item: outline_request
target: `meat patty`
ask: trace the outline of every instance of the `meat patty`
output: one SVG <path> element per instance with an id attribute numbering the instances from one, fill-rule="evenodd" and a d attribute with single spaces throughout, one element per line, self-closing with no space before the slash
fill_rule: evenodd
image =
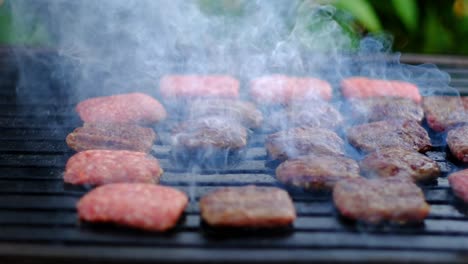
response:
<path id="1" fill-rule="evenodd" d="M 353 120 L 361 120 L 365 122 L 372 122 L 390 119 L 405 119 L 417 121 L 418 123 L 422 122 L 424 115 L 423 109 L 420 104 L 416 103 L 412 100 L 407 98 L 391 97 L 376 97 L 378 98 L 354 99 L 350 101 Z"/>
<path id="2" fill-rule="evenodd" d="M 278 180 L 284 183 L 308 189 L 332 189 L 336 182 L 342 179 L 360 177 L 359 172 L 359 167 L 356 161 L 345 157 L 338 156 L 316 155 L 308 155 L 285 161 L 278 166 L 276 170 L 276 176 Z"/>
<path id="3" fill-rule="evenodd" d="M 131 182 L 158 183 L 163 171 L 157 159 L 145 153 L 122 150 L 86 150 L 73 155 L 67 162 L 64 177 L 64 181 L 67 183 L 81 185 L 79 184 L 100 185 L 118 182 Z"/>
<path id="4" fill-rule="evenodd" d="M 166 75 L 160 81 L 160 85 L 159 89 L 161 96 L 167 99 L 182 98 L 207 97 L 230 98 L 239 98 L 239 81 L 231 76 L 221 75 Z"/>
<path id="5" fill-rule="evenodd" d="M 240 149 L 246 146 L 247 142 L 247 130 L 243 126 L 236 122 L 219 116 L 212 116 L 186 121 L 175 128 L 172 137 L 172 143 L 173 147 L 182 147 L 188 149 L 211 148 L 224 149 Z"/>
<path id="6" fill-rule="evenodd" d="M 415 121 L 411 120 L 403 120 L 391 119 L 354 126 L 347 130 L 347 136 L 350 143 L 357 148 L 365 152 L 371 152 L 390 147 L 396 147 L 421 152 L 425 152 L 431 148 L 431 141 L 426 130 L 419 124 Z"/>
<path id="7" fill-rule="evenodd" d="M 157 136 L 152 129 L 131 124 L 94 123 L 84 123 L 83 127 L 76 128 L 74 131 L 67 136 L 66 141 L 69 147 L 77 151 L 80 151 L 94 149 L 102 149 L 131 150 L 149 153 Z"/>
<path id="8" fill-rule="evenodd" d="M 343 123 L 343 116 L 330 104 L 320 100 L 315 100 L 313 101 L 308 101 L 301 104 L 292 105 L 283 110 L 279 110 L 271 114 L 268 118 L 266 124 L 266 131 L 274 131 L 283 130 L 292 127 L 320 127 L 335 130 L 339 128 Z"/>
<path id="9" fill-rule="evenodd" d="M 392 80 L 371 79 L 364 77 L 352 77 L 343 80 L 341 84 L 342 92 L 345 97 L 349 99 L 354 98 L 369 98 L 389 96 L 394 97 L 399 97 L 408 98 L 412 100 L 417 103 L 421 102 L 422 98 L 416 85 L 407 82 Z"/>
<path id="10" fill-rule="evenodd" d="M 140 93 L 130 93 L 128 94 L 124 94 L 101 97 L 97 97 L 85 100 L 81 102 L 76 106 L 76 110 L 83 121 L 89 123 L 134 123 L 146 125 L 156 123 L 166 118 L 166 112 L 163 106 L 155 99 L 148 95 Z"/>
<path id="11" fill-rule="evenodd" d="M 468 123 L 468 115 L 464 106 L 464 101 L 467 101 L 468 98 L 462 98 L 454 96 L 430 96 L 424 98 L 423 105 L 424 110 L 429 127 L 436 131 L 441 132 L 445 131 L 452 127 L 456 126 L 460 124 Z"/>
<path id="12" fill-rule="evenodd" d="M 204 99 L 202 100 L 197 100 L 190 104 L 188 111 L 189 119 L 195 119 L 210 116 L 221 116 L 225 118 L 232 119 L 238 122 L 247 127 L 252 128 L 258 128 L 262 125 L 263 121 L 263 116 L 261 112 L 257 109 L 255 105 L 250 102 L 237 100 L 227 99 Z"/>
<path id="13" fill-rule="evenodd" d="M 461 199 L 465 202 L 468 203 L 468 169 L 458 171 L 449 175 L 448 179 L 451 187 L 455 195 Z"/>
<path id="14" fill-rule="evenodd" d="M 320 98 L 324 100 L 330 100 L 332 96 L 332 89 L 330 84 L 326 81 L 314 78 L 307 78 L 291 77 L 283 75 L 270 75 L 257 78 L 251 81 L 250 86 L 250 98 L 259 104 L 287 104 L 296 101 L 302 101 Z"/>
<path id="15" fill-rule="evenodd" d="M 380 150 L 372 153 L 365 157 L 365 159 L 361 161 L 360 166 L 363 172 L 375 174 L 381 177 L 408 177 L 415 181 L 426 181 L 436 179 L 440 174 L 440 167 L 435 161 L 420 153 L 404 149 L 392 147 Z"/>
<path id="16" fill-rule="evenodd" d="M 85 195 L 79 201 L 77 205 L 78 214 L 80 219 L 85 221 L 97 223 L 111 223 L 151 231 L 161 232 L 173 228 L 177 223 L 188 203 L 188 198 L 185 194 L 174 188 L 149 184 L 135 183 L 115 183 L 98 187 Z"/>
<path id="17" fill-rule="evenodd" d="M 431 207 L 426 203 L 424 195 L 421 189 L 409 180 L 398 178 L 376 179 L 369 180 L 359 176 L 358 178 L 348 179 L 340 181 L 335 185 L 333 192 L 333 198 L 335 205 L 342 215 L 348 218 L 376 224 L 383 221 L 387 221 L 399 223 L 416 222 L 422 222 L 428 215 Z"/>
<path id="18" fill-rule="evenodd" d="M 274 160 L 283 160 L 309 154 L 340 155 L 344 155 L 344 142 L 336 133 L 330 130 L 322 128 L 299 127 L 271 134 L 266 138 L 265 147 L 270 158 Z"/>
<path id="19" fill-rule="evenodd" d="M 289 225 L 293 223 L 296 217 L 295 209 L 292 200 L 286 191 L 273 187 L 257 187 L 252 185 L 243 187 L 228 187 L 219 189 L 201 198 L 200 203 L 201 216 L 205 222 L 212 226 L 219 227 L 243 227 L 266 228 L 280 227 Z"/>
<path id="20" fill-rule="evenodd" d="M 463 162 L 468 162 L 468 125 L 464 125 L 464 126 L 457 127 L 450 130 L 447 135 L 447 143 L 449 147 L 452 154 L 459 160 Z"/>

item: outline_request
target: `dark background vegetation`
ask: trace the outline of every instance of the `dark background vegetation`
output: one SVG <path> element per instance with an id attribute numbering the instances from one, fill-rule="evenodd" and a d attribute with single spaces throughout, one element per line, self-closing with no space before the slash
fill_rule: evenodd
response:
<path id="1" fill-rule="evenodd" d="M 294 23 L 309 23 L 305 21 L 296 19 L 301 13 L 308 12 L 307 6 L 321 4 L 335 6 L 337 11 L 333 14 L 333 19 L 338 22 L 349 37 L 357 41 L 366 34 L 393 36 L 393 50 L 416 53 L 468 55 L 468 25 L 468 0 L 323 0 L 313 1 L 305 0 L 296 2 L 291 8 L 296 12 L 289 12 L 284 14 L 284 18 L 290 22 L 292 30 Z M 0 44 L 6 45 L 47 46 L 54 46 L 54 35 L 50 32 L 47 20 L 47 1 L 31 1 L 31 6 L 26 10 L 16 9 L 12 12 L 12 0 L 0 0 Z M 240 22 L 246 14 L 246 6 L 252 0 L 195 0 L 202 12 L 209 16 L 224 16 L 233 23 Z M 312 32 L 320 28 L 321 24 L 310 24 L 305 27 Z M 306 47 L 317 48 L 304 43 Z M 13 12 L 15 16 L 15 20 L 13 20 Z M 353 49 L 352 44 L 348 48 Z"/>

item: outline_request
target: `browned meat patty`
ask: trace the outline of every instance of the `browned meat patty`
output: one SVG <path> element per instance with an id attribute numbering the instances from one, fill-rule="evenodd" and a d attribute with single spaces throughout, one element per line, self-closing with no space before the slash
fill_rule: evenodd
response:
<path id="1" fill-rule="evenodd" d="M 408 177 L 415 181 L 425 181 L 435 179 L 440 175 L 440 169 L 437 163 L 428 157 L 420 153 L 409 150 L 398 148 L 387 148 L 372 153 L 365 157 L 365 159 L 361 161 L 360 166 L 363 172 L 376 174 L 380 177 Z"/>
<path id="2" fill-rule="evenodd" d="M 451 187 L 455 195 L 461 199 L 466 203 L 468 203 L 468 169 L 458 171 L 449 175 L 448 179 Z"/>
<path id="3" fill-rule="evenodd" d="M 450 130 L 447 135 L 447 143 L 449 147 L 452 154 L 459 160 L 463 162 L 468 162 L 468 125 L 463 125 L 465 126 L 458 127 Z"/>
<path id="4" fill-rule="evenodd" d="M 466 103 L 468 98 L 462 98 L 454 96 L 431 96 L 429 97 L 424 97 L 423 106 L 426 117 L 427 122 L 430 127 L 434 130 L 440 132 L 444 131 L 454 126 L 468 122 L 468 115 L 464 106 Z"/>
<path id="5" fill-rule="evenodd" d="M 339 155 L 344 155 L 344 142 L 336 133 L 330 130 L 322 128 L 298 127 L 272 134 L 267 137 L 265 145 L 269 157 L 274 160 L 284 160 L 304 155 L 312 154 Z"/>
<path id="6" fill-rule="evenodd" d="M 425 152 L 431 148 L 431 142 L 427 132 L 418 122 L 410 120 L 401 120 L 391 119 L 354 126 L 347 130 L 347 136 L 350 143 L 357 148 L 368 153 L 390 147 L 397 147 L 414 151 Z"/>
<path id="7" fill-rule="evenodd" d="M 205 222 L 212 226 L 219 227 L 243 227 L 268 228 L 286 226 L 292 224 L 296 217 L 295 209 L 292 201 L 288 193 L 278 188 L 272 187 L 257 187 L 252 185 L 243 187 L 229 187 L 219 189 L 201 198 L 200 205 L 201 215 Z"/>
<path id="8" fill-rule="evenodd" d="M 335 130 L 341 126 L 343 122 L 343 117 L 332 105 L 326 102 L 317 100 L 318 101 L 309 101 L 302 104 L 288 106 L 285 110 L 280 110 L 273 113 L 268 117 L 266 124 L 266 131 L 278 131 L 293 127 L 321 127 Z"/>
<path id="9" fill-rule="evenodd" d="M 145 153 L 132 151 L 120 150 L 86 150 L 78 153 L 72 156 L 67 162 L 64 177 L 65 182 L 73 184 L 79 184 L 100 185 L 118 182 L 131 182 L 154 183 L 158 183 L 163 171 L 157 159 Z"/>
<path id="10" fill-rule="evenodd" d="M 95 189 L 88 193 L 79 200 L 77 206 L 79 218 L 86 221 L 97 223 L 111 223 L 155 232 L 165 231 L 174 227 L 177 223 L 188 203 L 188 196 L 174 188 L 149 184 L 135 183 L 116 183 L 102 186 Z"/>
<path id="11" fill-rule="evenodd" d="M 218 116 L 211 116 L 203 118 L 186 121 L 175 128 L 172 137 L 172 143 L 173 147 L 182 147 L 186 149 L 205 149 L 209 148 L 224 149 L 231 149 L 233 150 L 240 149 L 246 146 L 247 142 L 247 129 L 235 121 Z"/>
<path id="12" fill-rule="evenodd" d="M 399 223 L 414 222 L 421 222 L 428 216 L 431 207 L 426 203 L 424 195 L 421 189 L 409 180 L 398 178 L 377 179 L 369 180 L 360 176 L 359 178 L 348 179 L 340 181 L 335 185 L 333 192 L 333 198 L 335 205 L 342 215 L 348 218 L 365 221 L 371 223 L 378 223 L 383 221 L 387 221 Z"/>
<path id="13" fill-rule="evenodd" d="M 404 119 L 413 120 L 421 123 L 424 116 L 424 113 L 421 105 L 408 98 L 390 97 L 378 97 L 370 99 L 356 99 L 350 101 L 352 117 L 356 120 L 367 122 L 372 122 L 390 119 Z"/>
<path id="14" fill-rule="evenodd" d="M 205 99 L 203 100 L 197 100 L 190 104 L 188 112 L 190 119 L 195 119 L 204 117 L 209 116 L 219 116 L 235 120 L 239 122 L 243 125 L 250 128 L 258 128 L 262 125 L 263 121 L 263 117 L 262 113 L 258 110 L 254 104 L 249 102 L 237 100 L 225 99 Z"/>
<path id="15" fill-rule="evenodd" d="M 145 152 L 150 152 L 154 142 L 156 139 L 156 133 L 150 128 L 142 127 L 137 125 L 127 124 L 95 123 L 86 123 L 81 127 L 77 128 L 67 136 L 66 141 L 69 147 L 77 151 L 80 151 L 94 149 L 102 149 L 129 150 Z"/>
<path id="16" fill-rule="evenodd" d="M 279 165 L 276 171 L 276 176 L 278 180 L 284 183 L 308 189 L 332 189 L 336 182 L 342 179 L 360 177 L 359 172 L 359 167 L 356 161 L 345 157 L 338 156 L 316 155 L 308 155 L 285 161 Z"/>

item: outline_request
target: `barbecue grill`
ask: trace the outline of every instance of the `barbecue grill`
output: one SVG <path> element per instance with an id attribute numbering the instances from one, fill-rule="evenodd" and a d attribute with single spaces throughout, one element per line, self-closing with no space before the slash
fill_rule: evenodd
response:
<path id="1" fill-rule="evenodd" d="M 3 48 L 0 58 L 0 240 L 0 263 L 40 263 L 50 261 L 77 263 L 132 262 L 177 263 L 241 262 L 245 263 L 304 262 L 322 261 L 333 262 L 468 262 L 468 215 L 464 214 L 465 209 L 454 197 L 450 190 L 446 175 L 462 165 L 454 163 L 444 147 L 438 147 L 426 154 L 440 163 L 444 173 L 436 182 L 422 185 L 426 198 L 431 205 L 431 212 L 424 224 L 400 227 L 389 225 L 373 227 L 347 221 L 340 218 L 335 210 L 329 193 L 316 193 L 290 189 L 299 217 L 293 227 L 276 231 L 255 231 L 213 230 L 201 223 L 197 203 L 200 196 L 218 187 L 252 184 L 271 186 L 279 186 L 270 169 L 265 165 L 266 155 L 263 145 L 265 134 L 258 131 L 251 134 L 244 160 L 232 167 L 200 169 L 195 175 L 174 164 L 170 159 L 167 129 L 158 127 L 157 131 L 161 138 L 151 153 L 160 160 L 165 173 L 160 183 L 173 186 L 189 194 L 191 200 L 184 217 L 173 231 L 163 234 L 156 234 L 105 225 L 90 225 L 77 222 L 75 203 L 88 189 L 64 185 L 62 178 L 65 162 L 74 152 L 66 146 L 65 136 L 81 124 L 73 108 L 76 101 L 71 101 L 64 83 L 57 82 L 48 71 L 48 64 L 58 58 L 47 51 L 35 51 L 33 63 L 39 63 L 34 73 L 35 82 L 28 87 L 21 86 L 11 51 Z M 436 63 L 452 76 L 451 85 L 464 94 L 468 94 L 468 60 L 458 58 L 403 55 L 401 61 L 417 64 L 428 62 Z M 29 100 L 22 100 L 27 95 Z"/>

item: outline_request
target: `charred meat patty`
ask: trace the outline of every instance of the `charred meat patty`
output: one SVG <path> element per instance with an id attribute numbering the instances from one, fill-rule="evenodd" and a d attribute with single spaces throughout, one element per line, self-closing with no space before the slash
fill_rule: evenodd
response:
<path id="1" fill-rule="evenodd" d="M 368 174 L 374 174 L 380 177 L 408 177 L 415 181 L 427 181 L 435 179 L 440 175 L 440 168 L 437 162 L 422 154 L 417 152 L 405 149 L 392 147 L 376 151 L 368 155 L 361 161 L 360 166 L 362 171 Z"/>
<path id="2" fill-rule="evenodd" d="M 354 126 L 347 130 L 347 136 L 350 143 L 357 148 L 365 152 L 371 152 L 380 150 L 391 147 L 396 147 L 421 152 L 425 152 L 431 148 L 431 141 L 426 130 L 417 122 L 412 120 L 391 119 L 389 120 L 380 121 Z"/>
<path id="3" fill-rule="evenodd" d="M 205 99 L 201 100 L 197 100 L 191 103 L 188 111 L 189 119 L 195 119 L 210 116 L 218 116 L 234 120 L 249 128 L 258 128 L 262 125 L 263 121 L 263 117 L 262 113 L 258 110 L 254 104 L 250 102 L 237 100 L 227 99 Z"/>
<path id="4" fill-rule="evenodd" d="M 370 98 L 390 96 L 391 97 L 397 97 L 408 98 L 412 100 L 417 103 L 421 102 L 422 98 L 416 85 L 404 81 L 390 80 L 374 79 L 363 77 L 352 77 L 343 80 L 341 84 L 342 90 L 343 95 L 348 99 L 355 98 Z"/>
<path id="5" fill-rule="evenodd" d="M 153 124 L 165 119 L 167 114 L 163 106 L 155 99 L 148 95 L 141 93 L 131 93 L 125 94 L 91 98 L 83 101 L 76 106 L 76 110 L 83 121 L 89 123 L 125 123 L 142 124 L 146 125 Z"/>
<path id="6" fill-rule="evenodd" d="M 322 128 L 298 127 L 271 134 L 266 139 L 265 145 L 269 157 L 274 160 L 284 160 L 304 155 L 313 154 L 320 155 L 318 154 L 333 155 L 344 155 L 344 141 L 334 132 L 330 130 Z"/>
<path id="7" fill-rule="evenodd" d="M 73 155 L 67 162 L 64 177 L 64 182 L 72 184 L 78 184 L 100 185 L 118 182 L 131 182 L 158 183 L 163 171 L 157 159 L 145 153 L 132 151 L 120 150 L 86 150 Z"/>
<path id="8" fill-rule="evenodd" d="M 146 152 L 146 153 L 150 152 L 154 142 L 156 139 L 156 134 L 151 128 L 143 127 L 137 125 L 129 124 L 99 123 L 84 123 L 83 127 L 76 128 L 74 131 L 67 136 L 66 141 L 69 147 L 77 151 L 80 151 L 94 149 L 105 149 L 128 150 Z"/>
<path id="9" fill-rule="evenodd" d="M 372 122 L 390 119 L 405 119 L 417 121 L 418 123 L 422 122 L 424 115 L 423 109 L 421 105 L 408 98 L 390 97 L 375 97 L 377 98 L 365 99 L 356 99 L 350 100 L 351 116 L 355 120 L 366 122 Z"/>
<path id="10" fill-rule="evenodd" d="M 292 224 L 296 217 L 296 213 L 294 205 L 288 193 L 281 189 L 273 187 L 257 187 L 252 185 L 243 187 L 228 187 L 219 189 L 201 198 L 200 203 L 201 216 L 205 222 L 212 226 L 219 227 L 242 227 L 265 228 L 280 227 Z"/>
<path id="11" fill-rule="evenodd" d="M 341 214 L 348 218 L 375 224 L 384 221 L 388 221 L 398 223 L 417 222 L 421 222 L 428 216 L 431 207 L 426 203 L 424 195 L 421 189 L 410 180 L 399 178 L 375 179 L 369 180 L 362 177 L 339 181 L 335 186 L 333 192 L 333 198 L 335 205 Z"/>
<path id="12" fill-rule="evenodd" d="M 188 198 L 185 194 L 174 188 L 149 184 L 135 183 L 116 183 L 98 187 L 85 195 L 79 201 L 77 205 L 78 214 L 80 219 L 88 222 L 99 223 L 110 223 L 150 231 L 160 232 L 168 230 L 174 227 L 188 204 Z"/>
<path id="13" fill-rule="evenodd" d="M 336 182 L 342 179 L 360 177 L 359 172 L 359 167 L 356 161 L 345 157 L 338 156 L 316 155 L 307 155 L 285 161 L 278 166 L 276 170 L 276 176 L 278 180 L 286 184 L 292 185 L 308 189 L 332 189 Z"/>
<path id="14" fill-rule="evenodd" d="M 451 187 L 455 195 L 466 203 L 468 203 L 468 169 L 458 171 L 449 175 L 448 179 Z"/>
<path id="15" fill-rule="evenodd" d="M 468 162 L 468 125 L 464 125 L 464 126 L 457 127 L 450 130 L 447 135 L 447 143 L 449 147 L 452 154 L 459 160 L 463 162 Z"/>
<path id="16" fill-rule="evenodd" d="M 442 132 L 447 130 L 455 126 L 466 123 L 468 122 L 468 115 L 464 106 L 466 101 L 468 103 L 467 98 L 462 98 L 455 96 L 431 96 L 427 97 L 424 97 L 423 106 L 427 122 L 429 126 L 435 131 Z"/>

